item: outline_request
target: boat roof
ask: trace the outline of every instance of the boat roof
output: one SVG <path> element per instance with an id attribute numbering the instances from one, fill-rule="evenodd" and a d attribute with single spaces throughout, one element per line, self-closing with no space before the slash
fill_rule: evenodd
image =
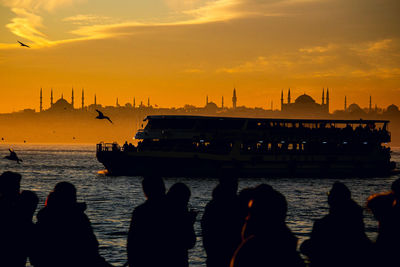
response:
<path id="1" fill-rule="evenodd" d="M 389 123 L 389 120 L 366 120 L 362 119 L 356 120 L 346 120 L 324 119 L 292 119 L 270 118 L 260 118 L 238 117 L 232 117 L 210 116 L 204 116 L 182 115 L 148 115 L 143 121 L 156 119 L 157 120 L 161 119 L 163 120 L 167 119 L 182 120 L 253 120 L 269 122 L 295 123 L 328 123 L 326 124 L 332 123 L 336 124 L 337 123 L 342 124 L 340 123 L 347 124 L 366 124 L 364 125 L 375 123 Z"/>

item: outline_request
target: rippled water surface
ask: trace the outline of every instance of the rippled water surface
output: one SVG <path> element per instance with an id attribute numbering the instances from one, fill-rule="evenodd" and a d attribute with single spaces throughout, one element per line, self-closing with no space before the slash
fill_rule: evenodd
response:
<path id="1" fill-rule="evenodd" d="M 86 213 L 90 219 L 100 244 L 100 252 L 108 261 L 116 266 L 122 266 L 126 261 L 126 238 L 132 209 L 144 201 L 144 197 L 141 188 L 141 177 L 108 177 L 97 173 L 105 168 L 95 159 L 95 145 L 55 145 L 51 144 L 39 145 L 20 144 L 12 146 L 23 161 L 21 165 L 4 159 L 0 160 L 0 171 L 10 170 L 20 172 L 23 176 L 21 188 L 35 191 L 40 199 L 39 209 L 43 206 L 46 197 L 57 182 L 64 181 L 72 182 L 78 188 L 78 199 L 87 203 L 87 209 Z M 311 230 L 313 221 L 327 213 L 328 209 L 326 193 L 337 179 L 277 178 L 266 179 L 242 179 L 239 183 L 239 189 L 263 183 L 268 183 L 285 195 L 289 205 L 287 220 L 289 226 L 299 239 L 299 243 L 306 239 Z M 194 249 L 190 250 L 190 266 L 205 266 L 205 256 L 202 246 L 201 238 L 200 219 L 206 203 L 210 200 L 212 190 L 217 183 L 217 179 L 169 178 L 165 180 L 167 188 L 177 181 L 185 182 L 192 189 L 191 207 L 200 212 L 196 222 L 197 243 Z M 384 178 L 348 178 L 342 181 L 351 189 L 353 198 L 363 207 L 369 194 L 388 190 L 392 182 L 400 175 Z M 372 215 L 365 211 L 365 219 L 367 234 L 372 239 L 376 238 L 377 224 Z M 393 148 L 392 159 L 400 165 L 400 148 Z M 0 149 L 2 157 L 8 154 L 9 145 L 1 144 Z"/>

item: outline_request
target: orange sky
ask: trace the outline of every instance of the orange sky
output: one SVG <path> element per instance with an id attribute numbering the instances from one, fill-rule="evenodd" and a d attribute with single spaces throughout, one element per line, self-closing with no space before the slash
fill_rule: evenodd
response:
<path id="1" fill-rule="evenodd" d="M 75 87 L 75 102 L 80 104 L 80 90 L 85 87 L 86 103 L 90 105 L 96 92 L 98 104 L 114 105 L 117 97 L 122 105 L 136 97 L 136 103 L 146 102 L 149 96 L 152 103 L 162 107 L 181 106 L 185 104 L 204 105 L 206 95 L 220 106 L 221 96 L 225 96 L 225 105 L 230 106 L 233 86 L 237 87 L 238 105 L 268 108 L 274 101 L 274 108 L 279 108 L 281 90 L 291 87 L 292 99 L 303 93 L 309 93 L 317 102 L 321 101 L 322 88 L 330 87 L 331 111 L 343 108 L 343 101 L 346 94 L 348 104 L 355 102 L 364 107 L 368 106 L 370 94 L 374 104 L 386 108 L 390 103 L 400 105 L 400 2 L 396 0 L 355 0 L 350 2 L 343 0 L 212 0 L 208 1 L 192 0 L 183 1 L 172 0 L 123 1 L 89 0 L 0 0 L 0 113 L 16 111 L 26 108 L 39 108 L 39 89 L 43 88 L 45 109 L 49 106 L 50 88 L 54 90 L 55 100 L 63 93 L 65 98 L 70 99 L 71 87 Z M 16 40 L 29 44 L 31 48 L 20 47 Z"/>

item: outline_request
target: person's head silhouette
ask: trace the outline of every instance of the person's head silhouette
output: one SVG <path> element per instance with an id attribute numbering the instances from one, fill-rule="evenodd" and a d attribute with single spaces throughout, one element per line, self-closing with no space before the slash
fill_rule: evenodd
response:
<path id="1" fill-rule="evenodd" d="M 32 217 L 37 207 L 39 200 L 39 199 L 36 194 L 33 191 L 25 190 L 21 192 L 20 198 L 24 212 L 25 216 L 29 219 L 32 219 Z"/>
<path id="2" fill-rule="evenodd" d="M 180 205 L 187 205 L 189 201 L 191 195 L 191 191 L 190 190 L 184 183 L 179 182 L 172 185 L 167 194 L 168 199 L 175 204 Z"/>
<path id="3" fill-rule="evenodd" d="M 347 186 L 340 182 L 335 182 L 332 187 L 329 193 L 328 194 L 328 204 L 332 207 L 346 203 L 350 200 L 351 200 L 351 193 Z"/>
<path id="4" fill-rule="evenodd" d="M 76 189 L 74 185 L 68 182 L 61 182 L 57 184 L 56 185 L 54 189 L 49 195 L 47 201 L 47 205 L 49 206 L 66 207 L 70 207 L 74 206 L 77 202 L 77 196 Z"/>
<path id="5" fill-rule="evenodd" d="M 7 197 L 12 197 L 18 195 L 20 192 L 20 186 L 21 176 L 19 173 L 8 171 L 4 172 L 0 175 L 0 196 Z"/>
<path id="6" fill-rule="evenodd" d="M 165 194 L 165 190 L 166 190 L 164 182 L 162 178 L 158 176 L 145 176 L 142 182 L 142 185 L 143 191 L 147 199 L 157 199 L 161 198 L 166 195 Z"/>
<path id="7" fill-rule="evenodd" d="M 393 193 L 396 198 L 396 199 L 400 199 L 400 178 L 396 180 L 392 183 L 391 188 Z"/>
<path id="8" fill-rule="evenodd" d="M 249 203 L 249 217 L 251 221 L 255 222 L 262 227 L 265 227 L 266 224 L 274 225 L 284 223 L 286 217 L 287 211 L 287 202 L 285 197 L 279 192 L 275 190 L 269 185 L 265 184 L 261 184 L 254 189 L 253 193 L 253 197 Z"/>

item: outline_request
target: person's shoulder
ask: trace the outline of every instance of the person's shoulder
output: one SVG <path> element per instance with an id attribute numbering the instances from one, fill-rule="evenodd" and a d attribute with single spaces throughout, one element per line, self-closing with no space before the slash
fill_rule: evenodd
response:
<path id="1" fill-rule="evenodd" d="M 313 226 L 313 232 L 322 231 L 331 226 L 334 220 L 333 219 L 331 214 L 327 214 L 321 218 L 315 220 Z"/>
<path id="2" fill-rule="evenodd" d="M 135 216 L 145 213 L 147 213 L 149 209 L 151 209 L 150 205 L 149 204 L 147 200 L 146 202 L 142 203 L 136 207 L 134 209 L 132 213 L 132 215 L 137 215 Z"/>
<path id="3" fill-rule="evenodd" d="M 38 211 L 37 216 L 37 220 L 40 221 L 47 218 L 49 214 L 49 210 L 48 207 L 44 207 Z"/>

